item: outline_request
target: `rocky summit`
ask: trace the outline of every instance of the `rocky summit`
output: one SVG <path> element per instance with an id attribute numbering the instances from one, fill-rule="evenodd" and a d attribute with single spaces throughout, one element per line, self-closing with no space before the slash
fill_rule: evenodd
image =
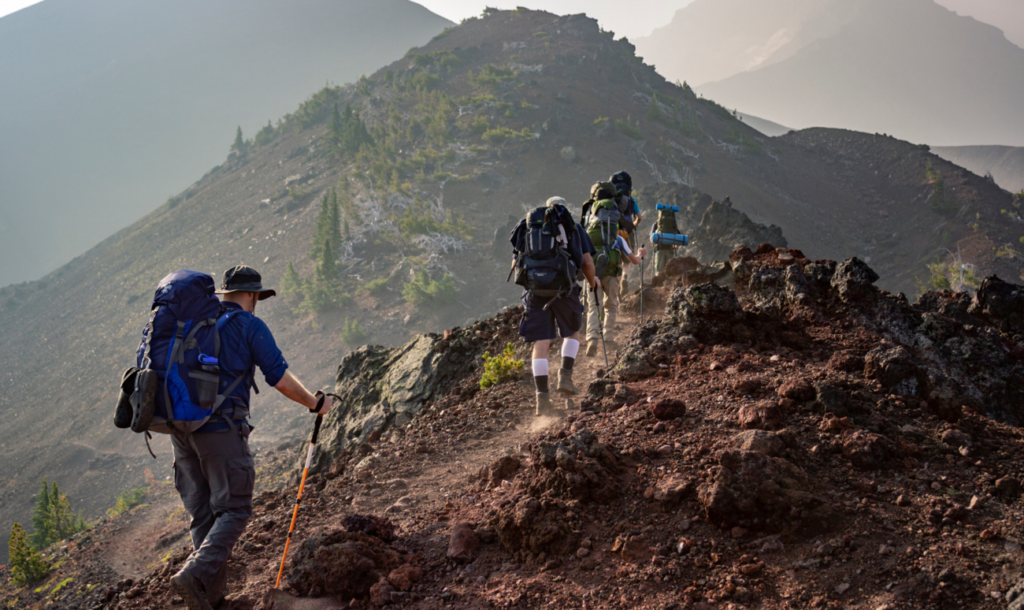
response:
<path id="1" fill-rule="evenodd" d="M 521 309 L 512 307 L 465 327 L 419 336 L 400 348 L 363 347 L 343 359 L 335 389 L 346 400 L 327 418 L 304 498 L 282 590 L 271 590 L 297 487 L 305 441 L 291 442 L 257 456 L 263 483 L 254 517 L 231 561 L 229 608 L 536 608 L 1015 608 L 1023 562 L 1021 511 L 1024 394 L 1015 380 L 1024 379 L 1024 288 L 989 276 L 974 295 L 929 291 L 914 303 L 875 287 L 877 274 L 861 260 L 808 260 L 800 250 L 763 245 L 734 250 L 709 283 L 706 268 L 672 265 L 643 296 L 666 304 L 634 329 L 607 371 L 600 359 L 583 359 L 579 367 L 590 381 L 585 396 L 556 419 L 532 417 L 532 385 L 524 376 L 481 390 L 481 355 L 513 340 Z M 15 593 L 16 603 L 54 608 L 174 608 L 167 578 L 189 551 L 180 519 L 155 525 L 138 511 L 100 524 L 54 552 L 61 565 L 43 588 Z M 149 554 L 154 531 L 171 540 L 179 540 L 140 578 L 122 579 L 102 561 L 118 536 L 130 531 Z"/>

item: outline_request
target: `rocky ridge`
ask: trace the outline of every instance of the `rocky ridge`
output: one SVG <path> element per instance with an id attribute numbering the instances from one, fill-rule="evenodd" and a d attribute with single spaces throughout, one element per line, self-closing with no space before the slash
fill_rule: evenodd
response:
<path id="1" fill-rule="evenodd" d="M 1024 436 L 1017 426 L 1024 402 L 1010 382 L 1024 372 L 1020 287 L 989 277 L 974 296 L 929 292 L 915 303 L 872 286 L 877 276 L 863 261 L 810 261 L 797 250 L 764 246 L 732 252 L 732 288 L 712 283 L 686 285 L 684 273 L 662 279 L 667 310 L 634 330 L 610 371 L 597 370 L 579 410 L 537 428 L 530 414 L 530 381 L 504 383 L 481 392 L 472 366 L 455 367 L 515 333 L 516 308 L 441 336 L 422 336 L 400 349 L 356 351 L 339 369 L 338 391 L 366 385 L 364 396 L 348 405 L 352 426 L 333 418 L 326 428 L 336 439 L 308 484 L 285 592 L 268 592 L 296 489 L 292 482 L 259 493 L 254 520 L 235 552 L 229 608 L 460 607 L 759 608 L 851 607 L 920 608 L 1003 608 L 1019 596 L 1014 585 L 1022 569 L 1021 483 Z M 184 548 L 143 579 L 51 594 L 50 607 L 173 608 L 165 578 L 184 557 Z M 262 456 L 262 477 L 294 470 L 302 442 Z M 89 563 L 90 542 L 79 540 L 65 550 L 67 568 L 50 578 L 54 585 Z M 387 399 L 419 409 L 386 411 Z M 29 604 L 41 595 L 24 589 L 17 598 Z"/>

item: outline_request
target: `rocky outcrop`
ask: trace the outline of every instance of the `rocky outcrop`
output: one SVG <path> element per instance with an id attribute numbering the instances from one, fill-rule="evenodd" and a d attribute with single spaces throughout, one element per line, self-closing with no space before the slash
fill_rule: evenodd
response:
<path id="1" fill-rule="evenodd" d="M 393 426 L 403 426 L 432 401 L 452 391 L 472 393 L 477 390 L 467 373 L 480 368 L 484 351 L 500 352 L 506 341 L 515 341 L 513 325 L 508 323 L 521 313 L 521 308 L 508 308 L 489 320 L 477 322 L 468 328 L 457 328 L 442 334 L 420 334 L 402 347 L 364 346 L 345 357 L 339 367 L 334 392 L 343 400 L 326 416 L 310 470 L 313 474 L 330 468 L 336 456 L 351 445 L 373 440 Z"/>
<path id="2" fill-rule="evenodd" d="M 849 379 L 872 379 L 889 392 L 921 403 L 941 419 L 957 423 L 966 406 L 1013 425 L 1024 425 L 1024 386 L 1015 380 L 1024 379 L 1023 288 L 992 277 L 985 280 L 973 298 L 953 293 L 927 293 L 912 306 L 902 295 L 892 295 L 873 286 L 879 276 L 866 264 L 855 257 L 840 263 L 808 260 L 798 251 L 761 245 L 754 251 L 741 247 L 730 255 L 730 269 L 745 268 L 747 282 L 729 280 L 730 286 L 712 283 L 676 288 L 669 297 L 665 318 L 634 329 L 611 372 L 614 378 L 628 382 L 654 376 L 671 361 L 682 358 L 702 344 L 752 346 L 759 349 L 803 352 L 809 357 L 828 357 L 828 368 L 835 373 L 828 380 L 786 379 L 778 389 L 779 396 L 840 417 L 873 408 L 855 397 Z M 856 330 L 865 337 L 859 348 L 830 353 L 828 343 L 808 334 L 807 316 Z M 784 425 L 774 409 L 750 407 L 738 414 L 740 425 L 752 428 L 770 428 Z M 603 396 L 595 395 L 583 405 L 598 404 Z"/>

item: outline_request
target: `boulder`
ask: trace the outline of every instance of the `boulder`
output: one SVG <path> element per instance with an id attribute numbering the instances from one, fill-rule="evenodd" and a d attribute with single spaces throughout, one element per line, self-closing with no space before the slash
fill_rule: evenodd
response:
<path id="1" fill-rule="evenodd" d="M 880 345 L 868 353 L 865 358 L 864 375 L 870 379 L 877 379 L 884 387 L 895 390 L 897 394 L 912 396 L 918 394 L 918 365 L 908 350 L 902 346 Z"/>
<path id="2" fill-rule="evenodd" d="M 1024 287 L 1006 282 L 995 276 L 986 277 L 974 295 L 969 308 L 969 313 L 984 320 L 993 326 L 1009 334 L 1024 334 Z"/>
<path id="3" fill-rule="evenodd" d="M 453 527 L 447 552 L 448 558 L 456 561 L 465 563 L 473 561 L 476 557 L 480 544 L 478 537 L 472 527 L 467 523 L 457 523 Z"/>
<path id="4" fill-rule="evenodd" d="M 312 536 L 300 545 L 292 557 L 288 578 L 288 585 L 304 597 L 328 595 L 340 599 L 367 598 L 370 594 L 371 588 L 395 568 L 403 563 L 401 554 L 394 550 L 379 538 L 360 532 L 334 531 Z"/>
<path id="5" fill-rule="evenodd" d="M 785 443 L 776 433 L 759 430 L 746 430 L 735 435 L 730 444 L 734 448 L 744 451 L 748 451 L 760 453 L 771 456 L 777 456 L 783 452 L 785 448 Z"/>
<path id="6" fill-rule="evenodd" d="M 802 378 L 786 380 L 778 389 L 778 394 L 783 397 L 791 399 L 798 402 L 806 402 L 814 399 L 816 395 L 815 387 L 807 380 Z"/>
<path id="7" fill-rule="evenodd" d="M 654 402 L 650 409 L 655 418 L 662 421 L 672 420 L 685 417 L 688 408 L 683 400 L 671 399 L 662 399 Z"/>
<path id="8" fill-rule="evenodd" d="M 874 284 L 879 278 L 878 274 L 872 270 L 869 266 L 858 258 L 854 257 L 846 260 L 838 264 L 831 279 L 831 285 L 841 299 L 847 303 L 852 303 L 869 297 L 875 294 Z"/>
<path id="9" fill-rule="evenodd" d="M 748 405 L 741 407 L 737 416 L 737 423 L 742 427 L 748 429 L 755 428 L 759 429 L 772 430 L 782 428 L 783 416 L 782 410 L 778 403 L 771 401 L 761 401 L 754 405 Z"/>
<path id="10" fill-rule="evenodd" d="M 886 465 L 895 454 L 896 449 L 894 444 L 887 438 L 881 435 L 861 430 L 857 430 L 843 436 L 841 447 L 843 456 L 856 466 L 863 469 L 878 469 Z"/>
<path id="11" fill-rule="evenodd" d="M 752 451 L 728 450 L 719 455 L 719 465 L 711 469 L 705 481 L 698 489 L 698 499 L 710 521 L 728 527 L 739 526 L 755 531 L 764 530 L 775 531 L 790 528 L 796 533 L 815 534 L 829 530 L 836 525 L 838 516 L 833 510 L 829 501 L 810 492 L 813 485 L 803 470 L 788 461 Z"/>

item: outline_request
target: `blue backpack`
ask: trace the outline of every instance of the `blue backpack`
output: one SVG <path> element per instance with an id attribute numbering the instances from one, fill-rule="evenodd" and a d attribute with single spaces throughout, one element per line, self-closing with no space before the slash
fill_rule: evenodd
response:
<path id="1" fill-rule="evenodd" d="M 132 390 L 129 400 L 135 413 L 129 425 L 134 432 L 192 433 L 216 415 L 228 395 L 250 376 L 251 371 L 244 371 L 221 391 L 221 370 L 219 365 L 220 331 L 238 310 L 225 311 L 215 294 L 215 283 L 210 275 L 181 269 L 161 279 L 154 296 L 150 317 L 138 349 L 134 383 L 122 382 L 122 390 L 127 386 Z M 130 427 L 121 425 L 115 416 L 115 426 Z"/>

